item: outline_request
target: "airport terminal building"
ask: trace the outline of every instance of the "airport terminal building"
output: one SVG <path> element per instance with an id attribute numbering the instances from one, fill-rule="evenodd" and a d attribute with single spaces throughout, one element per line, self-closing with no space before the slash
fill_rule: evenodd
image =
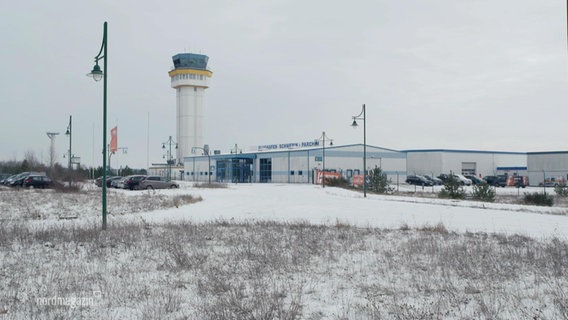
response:
<path id="1" fill-rule="evenodd" d="M 362 174 L 364 148 L 362 144 L 338 146 L 320 146 L 315 142 L 273 145 L 277 148 L 262 149 L 252 152 L 234 152 L 227 154 L 196 155 L 184 158 L 184 180 L 206 182 L 210 179 L 216 182 L 234 182 L 241 183 L 246 182 L 269 183 L 315 183 L 317 171 L 322 171 L 339 173 L 348 180 L 357 175 Z M 406 173 L 406 154 L 399 151 L 367 145 L 366 147 L 367 169 L 379 167 L 394 181 L 399 178 L 403 183 Z M 281 149 L 280 146 L 289 146 Z"/>
<path id="2" fill-rule="evenodd" d="M 248 182 L 263 183 L 318 183 L 317 173 L 322 171 L 337 173 L 348 180 L 363 173 L 363 156 L 366 152 L 366 169 L 370 170 L 378 167 L 386 174 L 393 184 L 404 183 L 408 175 L 426 175 L 437 176 L 443 173 L 458 173 L 482 177 L 490 175 L 529 176 L 529 184 L 537 185 L 543 181 L 542 163 L 548 163 L 551 156 L 559 158 L 562 163 L 547 170 L 554 170 L 559 175 L 568 175 L 568 170 L 563 171 L 559 168 L 568 168 L 568 152 L 550 154 L 471 150 L 432 149 L 424 150 L 409 150 L 401 151 L 368 145 L 365 152 L 363 144 L 324 147 L 317 142 L 283 144 L 262 146 L 256 151 L 242 152 L 237 150 L 227 154 L 216 152 L 207 156 L 206 154 L 186 156 L 179 174 L 182 180 L 200 182 L 227 182 L 244 183 Z"/>

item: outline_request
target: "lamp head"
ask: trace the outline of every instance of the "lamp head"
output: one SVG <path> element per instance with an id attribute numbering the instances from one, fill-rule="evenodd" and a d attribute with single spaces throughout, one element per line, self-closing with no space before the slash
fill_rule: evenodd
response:
<path id="1" fill-rule="evenodd" d="M 333 146 L 333 140 L 331 140 L 329 145 L 332 146 Z"/>
<path id="2" fill-rule="evenodd" d="M 99 81 L 102 79 L 103 75 L 103 73 L 100 67 L 97 62 L 93 68 L 93 70 L 86 76 L 92 77 L 95 81 Z"/>
<path id="3" fill-rule="evenodd" d="M 353 119 L 353 122 L 351 126 L 354 128 L 357 128 L 358 126 L 356 119 Z"/>
<path id="4" fill-rule="evenodd" d="M 165 144 L 163 144 L 162 147 L 162 149 L 165 149 Z"/>
<path id="5" fill-rule="evenodd" d="M 70 135 L 70 131 L 68 128 L 65 134 L 66 135 Z"/>

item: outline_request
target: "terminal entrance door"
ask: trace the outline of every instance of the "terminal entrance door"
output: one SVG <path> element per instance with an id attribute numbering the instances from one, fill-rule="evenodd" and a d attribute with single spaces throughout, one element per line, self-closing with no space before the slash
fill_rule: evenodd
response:
<path id="1" fill-rule="evenodd" d="M 259 162 L 259 170 L 260 170 L 259 174 L 260 182 L 262 183 L 266 183 L 271 182 L 272 178 L 272 159 L 270 158 L 261 158 Z"/>
<path id="2" fill-rule="evenodd" d="M 218 181 L 223 182 L 244 183 L 248 182 L 252 182 L 253 174 L 253 159 L 249 158 L 228 158 L 230 159 L 217 160 L 217 177 Z"/>

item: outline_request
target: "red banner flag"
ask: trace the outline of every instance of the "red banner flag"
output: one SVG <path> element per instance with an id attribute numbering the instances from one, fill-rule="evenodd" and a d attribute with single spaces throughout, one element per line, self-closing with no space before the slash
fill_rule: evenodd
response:
<path id="1" fill-rule="evenodd" d="M 110 148 L 110 152 L 114 153 L 115 152 L 116 152 L 118 148 L 117 135 L 117 127 L 115 127 L 111 129 L 111 135 Z"/>

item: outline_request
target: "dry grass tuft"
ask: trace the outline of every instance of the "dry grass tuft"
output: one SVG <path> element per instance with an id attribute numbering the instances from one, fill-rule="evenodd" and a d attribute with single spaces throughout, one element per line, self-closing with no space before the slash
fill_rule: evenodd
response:
<path id="1" fill-rule="evenodd" d="M 568 276 L 568 243 L 562 239 L 536 240 L 523 236 L 479 233 L 453 234 L 440 225 L 423 227 L 413 230 L 406 225 L 399 230 L 360 228 L 343 223 L 327 226 L 310 224 L 304 221 L 280 223 L 272 221 L 240 221 L 235 223 L 225 220 L 203 223 L 188 222 L 155 224 L 142 221 L 114 223 L 103 233 L 98 226 L 32 226 L 21 220 L 0 224 L 0 309 L 11 318 L 98 318 L 143 319 L 163 318 L 190 319 L 418 319 L 473 318 L 566 319 Z M 87 305 L 46 305 L 41 303 L 53 298 L 86 298 Z"/>
<path id="2" fill-rule="evenodd" d="M 220 183 L 214 182 L 210 184 L 208 183 L 195 183 L 194 186 L 196 188 L 204 188 L 213 189 L 224 188 L 228 188 L 228 185 L 225 183 Z"/>

